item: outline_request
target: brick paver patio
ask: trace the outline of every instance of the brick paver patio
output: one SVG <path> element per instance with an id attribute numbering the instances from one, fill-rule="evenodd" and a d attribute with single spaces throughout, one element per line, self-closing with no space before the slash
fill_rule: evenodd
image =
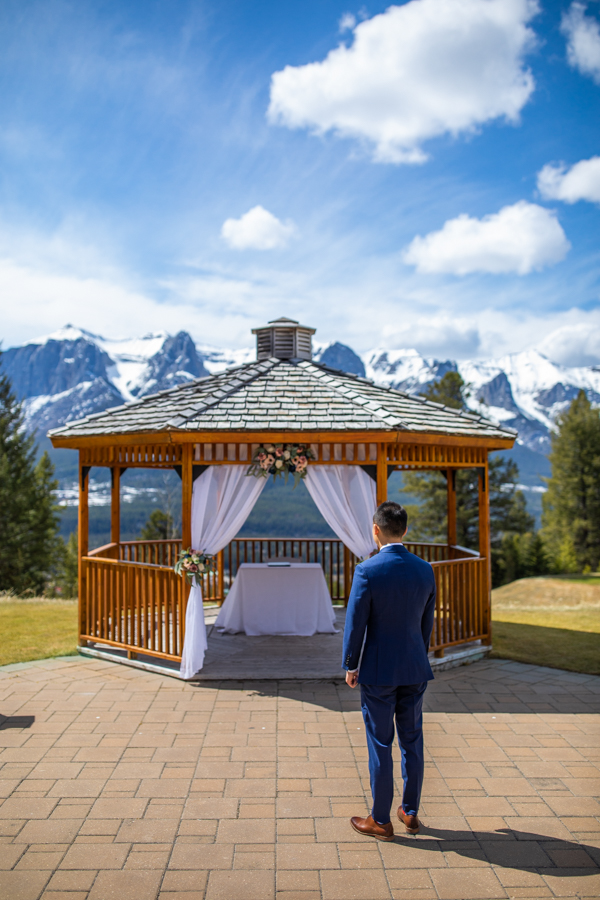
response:
<path id="1" fill-rule="evenodd" d="M 227 682 L 193 685 L 100 660 L 70 659 L 1 668 L 0 674 L 0 766 L 0 899 L 5 900 L 111 900 L 272 900 L 330 900 L 527 898 L 600 897 L 600 679 L 499 661 L 485 661 L 439 674 L 429 691 L 426 724 L 427 767 L 422 815 L 426 827 L 416 839 L 399 835 L 391 845 L 362 839 L 351 831 L 347 818 L 368 811 L 367 757 L 358 693 L 334 682 Z"/>

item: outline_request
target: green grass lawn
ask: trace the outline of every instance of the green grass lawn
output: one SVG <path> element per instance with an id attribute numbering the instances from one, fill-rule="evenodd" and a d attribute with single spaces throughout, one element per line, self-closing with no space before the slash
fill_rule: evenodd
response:
<path id="1" fill-rule="evenodd" d="M 73 654 L 77 653 L 77 601 L 33 599 L 34 600 L 0 599 L 0 665 Z"/>
<path id="2" fill-rule="evenodd" d="M 600 578 L 540 578 L 524 579 L 494 590 L 492 604 L 493 634 L 493 656 L 573 671 L 600 675 Z M 21 600 L 0 597 L 0 665 L 77 653 L 77 602 L 61 600 Z"/>
<path id="3" fill-rule="evenodd" d="M 493 644 L 492 656 L 600 676 L 600 579 L 592 577 L 523 579 L 494 591 L 492 598 Z"/>

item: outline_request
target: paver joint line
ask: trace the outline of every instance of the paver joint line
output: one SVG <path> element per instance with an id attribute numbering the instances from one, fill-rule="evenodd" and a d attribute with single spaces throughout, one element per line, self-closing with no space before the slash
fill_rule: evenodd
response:
<path id="1" fill-rule="evenodd" d="M 514 898 L 574 897 L 587 900 L 600 896 L 600 677 L 577 678 L 552 670 L 490 659 L 438 674 L 426 693 L 425 740 L 427 753 L 421 835 L 409 838 L 398 831 L 394 843 L 369 842 L 352 832 L 348 819 L 370 809 L 367 755 L 358 696 L 335 679 L 222 681 L 188 684 L 160 675 L 78 656 L 51 663 L 20 664 L 0 680 L 3 717 L 20 727 L 0 728 L 0 896 L 33 898 L 172 900 L 264 900 L 291 898 L 333 900 Z M 400 789 L 399 753 L 395 749 L 396 783 Z"/>

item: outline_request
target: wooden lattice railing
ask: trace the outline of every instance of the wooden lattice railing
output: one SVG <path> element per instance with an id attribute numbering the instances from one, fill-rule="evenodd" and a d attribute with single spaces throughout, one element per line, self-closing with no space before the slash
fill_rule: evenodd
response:
<path id="1" fill-rule="evenodd" d="M 186 595 L 183 581 L 171 568 L 181 547 L 181 541 L 133 541 L 104 545 L 82 560 L 82 581 L 80 593 L 80 641 L 104 644 L 125 649 L 130 653 L 179 660 L 183 647 Z M 487 560 L 468 549 L 440 544 L 406 542 L 407 549 L 432 563 L 437 585 L 436 615 L 430 648 L 440 656 L 447 647 L 489 637 L 489 596 Z M 233 540 L 219 555 L 217 572 L 204 577 L 203 597 L 207 603 L 222 603 L 241 564 L 283 557 L 322 564 L 333 602 L 347 602 L 354 570 L 358 560 L 340 541 L 333 539 L 300 539 L 242 538 Z"/>
<path id="2" fill-rule="evenodd" d="M 155 565 L 127 562 L 95 556 L 82 559 L 82 582 L 80 590 L 80 624 L 81 640 L 104 644 L 155 657 L 176 660 L 180 659 L 183 647 L 185 609 L 184 582 L 172 569 Z"/>

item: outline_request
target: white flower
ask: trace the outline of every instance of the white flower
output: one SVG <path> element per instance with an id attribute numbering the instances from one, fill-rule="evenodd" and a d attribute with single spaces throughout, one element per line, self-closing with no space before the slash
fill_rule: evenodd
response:
<path id="1" fill-rule="evenodd" d="M 281 459 L 277 459 L 275 463 L 276 468 L 280 469 L 283 465 L 283 461 Z"/>

